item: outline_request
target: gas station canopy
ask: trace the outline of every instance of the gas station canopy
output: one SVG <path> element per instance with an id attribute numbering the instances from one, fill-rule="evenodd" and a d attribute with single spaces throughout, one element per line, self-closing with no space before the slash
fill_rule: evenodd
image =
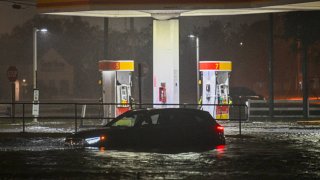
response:
<path id="1" fill-rule="evenodd" d="M 38 0 L 37 5 L 39 12 L 43 13 L 59 15 L 84 16 L 103 17 L 153 17 L 157 19 L 168 19 L 173 17 L 186 16 L 199 16 L 222 15 L 249 14 L 280 12 L 295 11 L 320 10 L 320 1 L 304 0 Z"/>
<path id="2" fill-rule="evenodd" d="M 298 11 L 320 10 L 320 1 L 310 0 L 37 0 L 37 8 L 40 13 L 56 15 L 106 17 L 150 17 L 154 18 L 153 23 L 153 100 L 154 104 L 161 104 L 161 106 L 167 104 L 180 104 L 179 69 L 179 19 L 176 17 L 185 16 L 198 16 L 231 15 L 267 13 Z M 203 102 L 205 104 L 228 104 L 229 86 L 228 74 L 231 70 L 231 63 L 215 62 L 202 62 L 208 64 L 201 64 L 200 68 L 207 68 L 203 72 L 203 86 Z M 119 62 L 110 62 L 104 61 L 99 64 L 103 77 L 103 84 L 109 85 L 104 90 L 104 102 L 127 102 L 131 93 L 130 78 L 122 78 L 128 81 L 121 82 L 117 78 L 117 73 L 125 73 L 123 72 L 114 72 L 111 70 L 121 70 L 121 66 Z M 207 110 L 212 113 L 223 119 L 228 119 L 227 109 L 216 109 L 208 108 Z M 117 81 L 124 86 L 118 88 Z M 130 74 L 124 74 L 124 77 L 130 77 Z M 125 93 L 121 94 L 122 90 Z"/>

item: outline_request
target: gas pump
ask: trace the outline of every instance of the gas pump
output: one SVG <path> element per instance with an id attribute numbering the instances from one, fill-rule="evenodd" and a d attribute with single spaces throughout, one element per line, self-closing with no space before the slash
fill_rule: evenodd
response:
<path id="1" fill-rule="evenodd" d="M 121 60 L 115 61 L 107 60 L 99 61 L 99 69 L 102 73 L 102 93 L 103 103 L 111 103 L 116 105 L 108 105 L 104 106 L 104 113 L 105 117 L 109 117 L 113 118 L 129 110 L 130 109 L 131 89 L 132 83 L 131 78 L 131 74 L 134 69 L 134 60 Z"/>
<path id="2" fill-rule="evenodd" d="M 121 103 L 116 106 L 118 107 L 129 107 L 129 103 L 131 96 L 131 87 L 130 85 L 122 84 L 121 85 L 117 85 L 117 102 L 115 103 Z"/>
<path id="3" fill-rule="evenodd" d="M 228 61 L 199 61 L 199 69 L 202 73 L 202 103 L 207 105 L 203 105 L 202 109 L 207 111 L 216 119 L 221 120 L 225 119 L 229 119 L 229 108 L 228 104 L 230 104 L 229 89 L 229 81 L 230 73 L 232 69 L 232 62 Z"/>

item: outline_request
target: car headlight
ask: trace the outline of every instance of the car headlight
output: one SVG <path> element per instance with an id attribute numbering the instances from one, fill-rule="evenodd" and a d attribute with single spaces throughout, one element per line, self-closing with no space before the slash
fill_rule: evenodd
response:
<path id="1" fill-rule="evenodd" d="M 106 139 L 106 136 L 102 135 L 103 136 L 95 137 L 85 138 L 84 140 L 87 145 L 88 145 L 97 144 L 95 143 L 106 141 L 107 137 Z"/>
<path id="2" fill-rule="evenodd" d="M 86 143 L 90 145 L 90 144 L 94 144 L 100 141 L 100 137 L 93 137 L 91 138 L 86 138 L 85 141 Z"/>

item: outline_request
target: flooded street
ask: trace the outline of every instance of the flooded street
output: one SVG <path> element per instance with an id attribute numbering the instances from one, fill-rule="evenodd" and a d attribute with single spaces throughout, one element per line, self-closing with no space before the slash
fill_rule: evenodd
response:
<path id="1" fill-rule="evenodd" d="M 277 123 L 256 122 L 244 123 L 242 133 L 250 137 L 244 138 L 238 138 L 232 135 L 238 134 L 238 127 L 236 123 L 227 122 L 223 122 L 227 142 L 226 146 L 220 146 L 213 150 L 205 152 L 194 152 L 175 154 L 169 154 L 138 152 L 127 152 L 103 149 L 77 148 L 68 148 L 63 145 L 64 138 L 40 137 L 42 138 L 0 138 L 0 178 L 23 179 L 27 178 L 38 179 L 152 179 L 320 179 L 320 126 L 303 126 L 285 122 Z"/>

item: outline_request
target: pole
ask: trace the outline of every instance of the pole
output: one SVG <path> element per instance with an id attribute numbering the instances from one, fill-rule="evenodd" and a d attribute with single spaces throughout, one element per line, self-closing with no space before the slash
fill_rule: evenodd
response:
<path id="1" fill-rule="evenodd" d="M 12 95 L 11 98 L 12 98 L 11 101 L 12 105 L 11 103 L 11 113 L 12 121 L 15 122 L 15 82 L 12 82 L 11 85 L 11 92 L 12 90 L 11 95 Z"/>
<path id="2" fill-rule="evenodd" d="M 196 36 L 196 60 L 197 66 L 196 64 L 197 71 L 196 75 L 197 74 L 196 78 L 197 82 L 197 101 L 196 101 L 198 104 L 200 96 L 199 85 L 199 38 L 200 37 Z"/>
<path id="3" fill-rule="evenodd" d="M 23 131 L 22 131 L 24 134 L 25 130 L 25 104 L 23 103 L 22 115 L 23 119 L 22 117 L 23 123 Z"/>
<path id="4" fill-rule="evenodd" d="M 308 107 L 308 96 L 309 98 L 308 89 L 308 66 L 307 61 L 308 57 L 307 52 L 307 46 L 304 42 L 302 45 L 303 56 L 302 63 L 302 82 L 303 100 L 303 117 L 307 119 L 309 118 L 308 115 L 309 110 Z"/>
<path id="5" fill-rule="evenodd" d="M 37 107 L 35 106 L 38 106 L 35 101 L 36 98 L 35 95 L 34 91 L 37 89 L 37 32 L 40 30 L 36 28 L 33 28 L 33 95 L 34 93 L 33 102 L 33 109 Z M 37 121 L 38 114 L 37 116 L 36 113 L 33 112 L 33 122 L 36 123 Z"/>
<path id="6" fill-rule="evenodd" d="M 109 20 L 108 18 L 104 18 L 104 37 L 103 41 L 104 49 L 104 59 L 107 59 L 108 57 L 108 48 L 109 42 L 108 44 L 109 40 L 108 35 L 109 24 Z"/>
<path id="7" fill-rule="evenodd" d="M 40 31 L 36 28 L 33 28 L 33 89 L 37 89 L 37 32 Z"/>
<path id="8" fill-rule="evenodd" d="M 109 18 L 104 18 L 104 30 L 103 47 L 104 45 L 103 53 L 103 57 L 106 61 L 108 59 L 109 53 L 108 55 L 109 41 L 109 35 L 108 37 L 109 31 Z M 103 124 L 104 123 L 108 122 L 108 120 L 105 120 L 104 117 L 105 117 L 107 113 L 106 110 L 108 106 L 103 105 L 104 101 L 104 93 L 103 88 L 104 84 L 103 79 L 103 72 L 101 72 L 101 90 L 101 104 L 100 109 L 102 109 Z M 99 112 L 100 114 L 100 111 Z"/>
<path id="9" fill-rule="evenodd" d="M 241 121 L 242 121 L 241 113 L 241 109 L 242 105 L 240 105 L 239 108 L 239 133 L 240 137 L 242 133 L 241 131 L 242 127 Z"/>
<path id="10" fill-rule="evenodd" d="M 274 54 L 273 37 L 273 13 L 269 14 L 269 51 L 269 117 L 272 119 L 274 115 L 274 70 L 273 66 L 274 62 Z"/>
<path id="11" fill-rule="evenodd" d="M 77 113 L 78 115 L 77 110 L 77 103 L 73 104 L 76 105 L 74 107 L 74 111 L 75 115 L 74 113 L 75 117 L 75 123 L 74 121 L 75 129 L 75 133 L 77 133 L 77 125 L 78 127 L 77 122 Z"/>

